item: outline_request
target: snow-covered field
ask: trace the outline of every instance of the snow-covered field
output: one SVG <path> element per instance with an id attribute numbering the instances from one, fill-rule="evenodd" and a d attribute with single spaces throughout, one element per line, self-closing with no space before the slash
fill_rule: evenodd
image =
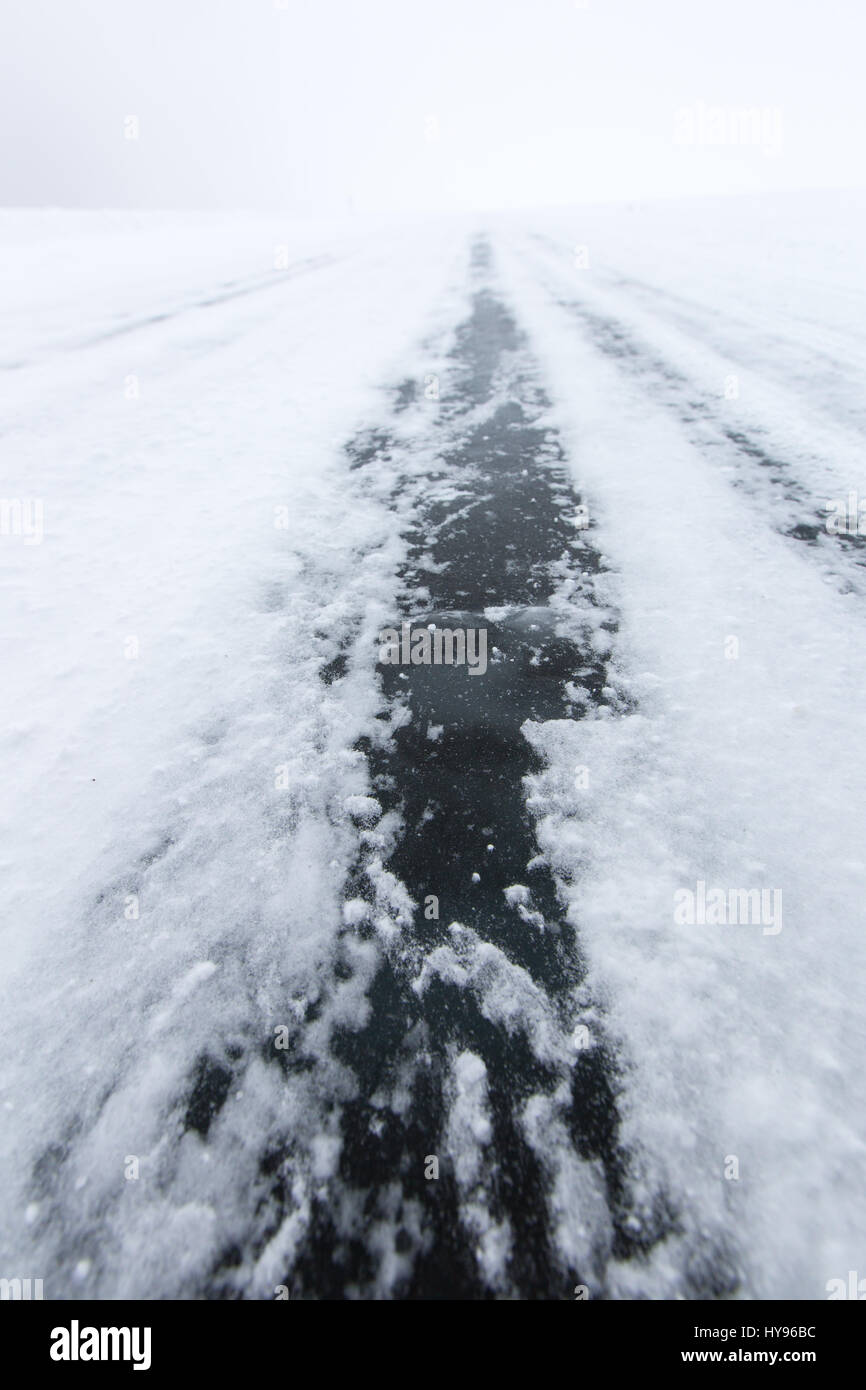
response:
<path id="1" fill-rule="evenodd" d="M 299 227 L 246 217 L 10 211 L 0 214 L 0 587 L 6 660 L 2 687 L 0 1275 L 44 1278 L 46 1297 L 272 1297 L 279 1285 L 305 1296 L 425 1294 L 439 1233 L 407 1173 L 434 1154 L 453 1175 L 461 1232 L 438 1266 L 445 1281 L 467 1252 L 479 1293 L 560 1298 L 578 1281 L 602 1298 L 826 1298 L 827 1281 L 866 1267 L 864 1019 L 866 576 L 861 538 L 826 531 L 827 507 L 866 492 L 864 196 L 828 194 L 597 208 L 434 225 Z M 549 577 L 558 630 L 606 663 L 607 697 L 589 699 L 575 674 L 561 718 L 528 719 L 522 735 L 542 757 L 522 786 L 539 853 L 554 876 L 579 973 L 555 989 L 514 950 L 458 919 L 428 952 L 394 859 L 406 829 L 399 808 L 384 809 L 372 766 L 409 716 L 381 687 L 375 640 L 405 594 L 413 531 L 429 502 L 453 507 L 482 465 L 458 475 L 448 461 L 513 402 L 557 446 L 590 523 Z M 405 1058 L 370 1095 L 346 1036 L 374 1047 L 387 970 L 402 981 L 406 1050 L 429 1057 L 443 1107 L 432 1133 Z M 504 1109 L 540 1171 L 544 1261 L 519 1268 L 516 1217 L 497 1186 Z M 471 996 L 503 1048 L 526 1040 L 512 1095 L 497 1093 L 496 1048 L 437 1041 L 438 977 Z M 674 905 L 696 887 L 776 891 L 776 915 L 747 923 L 678 921 Z M 585 1026 L 616 1110 L 616 1135 L 582 1146 L 572 1087 L 586 1062 L 574 1029 Z M 360 1161 L 346 1116 L 360 1100 L 373 1106 L 372 1135 L 403 1124 L 394 1168 Z M 488 384 L 465 327 L 481 303 L 505 313 Z"/>

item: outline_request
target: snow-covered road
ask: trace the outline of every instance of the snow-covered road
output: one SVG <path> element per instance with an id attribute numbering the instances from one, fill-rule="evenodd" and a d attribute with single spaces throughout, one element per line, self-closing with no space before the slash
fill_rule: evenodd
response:
<path id="1" fill-rule="evenodd" d="M 866 577 L 864 536 L 826 526 L 835 504 L 865 497 L 863 273 L 844 255 L 866 207 L 781 199 L 731 212 L 700 204 L 386 230 L 319 229 L 303 238 L 257 220 L 4 213 L 0 390 L 4 676 L 2 687 L 0 1275 L 44 1278 L 46 1298 L 572 1297 L 579 1284 L 594 1298 L 815 1298 L 866 1261 L 864 1019 Z M 379 660 L 383 631 L 425 635 L 431 627 L 485 633 L 485 669 Z"/>

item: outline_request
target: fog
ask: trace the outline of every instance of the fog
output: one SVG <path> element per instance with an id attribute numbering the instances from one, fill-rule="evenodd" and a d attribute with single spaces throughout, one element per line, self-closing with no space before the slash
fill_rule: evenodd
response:
<path id="1" fill-rule="evenodd" d="M 729 0 L 724 6 L 681 0 L 443 0 L 428 6 L 397 0 L 311 4 L 283 0 L 4 0 L 0 31 L 0 137 L 3 204 L 152 208 L 279 207 L 303 215 L 542 206 L 608 199 L 862 185 L 866 88 L 862 82 L 863 9 L 852 0 Z"/>

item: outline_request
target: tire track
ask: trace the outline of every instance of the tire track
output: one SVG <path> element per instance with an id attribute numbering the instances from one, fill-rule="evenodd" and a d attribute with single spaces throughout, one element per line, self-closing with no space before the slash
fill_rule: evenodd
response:
<path id="1" fill-rule="evenodd" d="M 0 371 L 15 371 L 38 365 L 62 353 L 82 351 L 123 336 L 177 320 L 191 314 L 272 289 L 317 270 L 327 268 L 338 263 L 339 257 L 329 254 L 322 254 L 301 259 L 282 269 L 260 273 L 243 280 L 226 282 L 189 300 L 158 312 L 130 317 L 111 327 L 107 327 L 75 341 L 51 345 L 37 358 L 24 358 L 0 363 Z"/>
<path id="2" fill-rule="evenodd" d="M 852 576 L 848 565 L 866 568 L 866 536 L 851 532 L 831 533 L 827 528 L 828 505 L 820 502 L 795 473 L 795 465 L 765 439 L 762 431 L 737 428 L 721 415 L 717 399 L 652 348 L 615 316 L 599 312 L 578 298 L 562 296 L 545 277 L 544 284 L 558 306 L 579 322 L 594 347 L 644 388 L 652 399 L 670 412 L 686 432 L 689 442 L 717 466 L 733 474 L 730 484 L 755 499 L 781 535 L 806 545 L 820 561 L 848 586 L 863 591 L 863 579 Z"/>
<path id="3" fill-rule="evenodd" d="M 547 407 L 520 332 L 490 284 L 490 253 L 484 242 L 474 247 L 472 315 L 458 330 L 437 423 L 442 447 L 425 479 L 401 479 L 393 505 L 405 513 L 406 491 L 414 489 L 396 625 L 486 628 L 490 663 L 474 680 L 463 667 L 382 665 L 382 737 L 362 740 L 373 795 L 360 857 L 346 888 L 346 921 L 333 989 L 362 981 L 368 1005 L 367 1021 L 334 1025 L 328 1045 L 352 1091 L 338 1104 L 339 1174 L 311 1200 L 307 1235 L 286 1279 L 294 1297 L 571 1297 L 576 1282 L 603 1296 L 608 1261 L 640 1255 L 674 1229 L 675 1219 L 665 1201 L 636 1203 L 618 1133 L 616 1098 L 621 1082 L 600 1011 L 590 995 L 574 926 L 564 916 L 554 875 L 538 853 L 522 780 L 541 765 L 521 730 L 523 722 L 580 717 L 605 705 L 615 715 L 628 707 L 608 682 L 607 660 L 617 621 L 593 594 L 602 561 L 579 517 L 556 434 L 540 419 Z M 367 432 L 349 447 L 354 469 L 371 469 L 395 447 L 387 429 Z M 288 1069 L 316 1067 L 300 1033 Z M 271 1172 L 290 1172 L 289 1152 L 269 1157 Z M 342 668 L 330 663 L 322 679 L 339 682 Z M 403 386 L 396 406 L 409 409 L 413 395 Z"/>

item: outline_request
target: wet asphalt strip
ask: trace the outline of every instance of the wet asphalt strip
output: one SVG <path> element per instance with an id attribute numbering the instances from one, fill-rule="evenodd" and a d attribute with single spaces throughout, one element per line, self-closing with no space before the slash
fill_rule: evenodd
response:
<path id="1" fill-rule="evenodd" d="M 527 721 L 574 718 L 612 698 L 605 665 L 592 646 L 559 635 L 548 601 L 566 572 L 590 579 L 603 565 L 587 531 L 576 537 L 576 506 L 557 436 L 538 419 L 547 407 L 514 320 L 488 283 L 489 253 L 483 242 L 474 250 L 472 314 L 458 331 L 437 423 L 443 446 L 414 507 L 394 627 L 485 630 L 488 670 L 472 677 L 465 666 L 380 664 L 384 723 L 401 706 L 405 719 L 390 739 L 363 741 L 373 792 L 384 812 L 399 812 L 402 828 L 384 868 L 404 885 L 416 907 L 401 932 L 401 949 L 383 952 L 368 992 L 370 1019 L 362 1028 L 340 1027 L 332 1034 L 332 1052 L 356 1078 L 356 1095 L 340 1104 L 341 1155 L 337 1190 L 313 1199 L 311 1223 L 300 1255 L 285 1276 L 293 1298 L 371 1297 L 380 1289 L 381 1247 L 369 1233 L 396 1226 L 394 1249 L 401 1271 L 388 1292 L 402 1298 L 568 1297 L 589 1272 L 568 1266 L 555 1247 L 549 1201 L 551 1182 L 543 1157 L 528 1141 L 519 1113 L 529 1097 L 570 1088 L 563 1116 L 574 1152 L 602 1168 L 608 1212 L 604 1248 L 594 1255 L 593 1291 L 599 1291 L 605 1259 L 638 1257 L 674 1228 L 671 1212 L 654 1210 L 637 1221 L 626 1196 L 628 1158 L 617 1141 L 617 1063 L 603 1041 L 561 1063 L 540 1060 L 529 1027 L 507 1027 L 485 1004 L 484 991 L 434 969 L 422 991 L 418 973 L 461 934 L 492 947 L 527 976 L 567 1038 L 574 1021 L 574 991 L 585 975 L 578 940 L 562 909 L 554 876 L 539 855 L 522 779 L 540 766 L 520 727 Z M 469 1051 L 485 1063 L 491 1133 L 482 1182 L 488 1219 L 511 1234 L 505 1273 L 491 1282 L 484 1274 L 447 1139 L 455 1057 Z M 392 448 L 387 429 L 368 432 L 348 446 L 353 468 L 370 470 Z M 361 855 L 345 891 L 347 900 L 375 902 L 368 855 Z M 345 938 L 376 939 L 370 919 L 347 926 Z M 341 655 L 321 673 L 328 684 L 341 678 L 346 660 Z M 411 405 L 414 392 L 407 383 L 397 391 L 397 411 Z M 352 973 L 352 952 L 347 949 L 336 967 L 338 978 Z M 430 1155 L 441 1160 L 438 1181 L 424 1176 Z M 568 699 L 566 681 L 583 691 L 583 703 Z M 425 913 L 432 894 L 438 902 L 438 917 Z"/>

